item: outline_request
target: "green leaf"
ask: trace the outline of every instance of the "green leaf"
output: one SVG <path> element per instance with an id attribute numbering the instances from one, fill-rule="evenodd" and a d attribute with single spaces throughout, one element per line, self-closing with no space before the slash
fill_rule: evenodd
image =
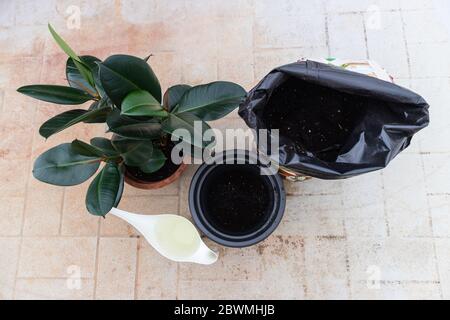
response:
<path id="1" fill-rule="evenodd" d="M 219 119 L 228 114 L 236 108 L 246 95 L 246 91 L 240 86 L 230 82 L 219 81 L 204 85 L 200 85 L 192 88 L 184 94 L 177 106 L 174 108 L 173 113 L 191 113 L 205 121 L 210 121 Z"/>
<path id="2" fill-rule="evenodd" d="M 48 26 L 49 30 L 53 37 L 56 42 L 60 47 L 68 56 L 77 61 L 80 63 L 83 63 L 81 59 L 78 56 L 72 49 L 56 32 L 50 24 L 48 24 Z"/>
<path id="3" fill-rule="evenodd" d="M 79 89 L 64 86 L 54 85 L 31 85 L 27 86 L 23 86 L 16 91 L 36 99 L 52 103 L 60 104 L 65 105 L 77 105 L 85 103 L 85 102 L 93 99 L 94 97 L 87 93 Z"/>
<path id="4" fill-rule="evenodd" d="M 154 149 L 151 158 L 144 164 L 139 166 L 140 170 L 146 173 L 152 173 L 157 171 L 163 167 L 167 159 L 163 152 L 159 149 Z"/>
<path id="5" fill-rule="evenodd" d="M 168 119 L 162 123 L 162 129 L 173 136 L 178 138 L 197 147 L 202 148 L 206 147 L 210 142 L 208 141 L 203 141 L 203 135 L 206 130 L 211 129 L 208 124 L 203 121 L 196 116 L 192 114 L 188 113 L 180 114 L 176 114 L 170 113 Z M 186 129 L 181 131 L 177 129 Z"/>
<path id="6" fill-rule="evenodd" d="M 167 112 L 162 109 L 161 105 L 151 94 L 146 91 L 142 90 L 136 90 L 127 95 L 123 101 L 121 107 L 121 111 L 122 115 L 135 116 L 147 116 L 162 117 L 167 116 Z"/>
<path id="7" fill-rule="evenodd" d="M 91 214 L 99 216 L 105 216 L 113 207 L 116 202 L 117 197 L 123 183 L 122 174 L 116 163 L 107 163 L 105 166 L 92 182 L 89 187 L 86 198 L 86 207 Z"/>
<path id="8" fill-rule="evenodd" d="M 81 155 L 93 157 L 102 157 L 106 156 L 105 152 L 101 149 L 86 143 L 77 139 L 73 141 L 72 141 L 71 145 L 73 151 Z"/>
<path id="9" fill-rule="evenodd" d="M 103 87 L 106 93 L 116 106 L 121 106 L 122 102 L 129 93 L 136 90 L 144 90 L 149 92 L 157 101 L 161 102 L 161 88 L 158 80 L 149 65 L 142 59 L 137 57 L 126 55 L 113 55 L 100 64 L 100 79 Z"/>
<path id="10" fill-rule="evenodd" d="M 89 157 L 81 155 L 73 151 L 70 143 L 65 143 L 48 150 L 37 158 L 34 164 L 33 174 L 35 178 L 43 182 L 55 185 L 64 186 L 71 186 L 80 184 L 87 180 L 97 171 L 101 159 L 97 157 Z"/>
<path id="11" fill-rule="evenodd" d="M 47 138 L 54 134 L 59 132 L 71 126 L 81 122 L 96 119 L 101 116 L 105 114 L 110 112 L 110 108 L 105 108 L 101 109 L 89 111 L 79 109 L 71 110 L 60 114 L 52 118 L 47 121 L 40 127 L 39 132 L 43 137 Z"/>
<path id="12" fill-rule="evenodd" d="M 164 96 L 164 107 L 170 112 L 172 111 L 179 102 L 183 96 L 188 90 L 192 88 L 191 86 L 187 85 L 176 85 L 171 87 L 170 87 L 166 92 Z"/>
<path id="13" fill-rule="evenodd" d="M 49 30 L 53 37 L 56 42 L 65 53 L 71 58 L 72 58 L 75 65 L 85 80 L 92 86 L 94 86 L 94 81 L 92 73 L 88 65 L 84 63 L 84 62 L 74 51 L 56 32 L 50 24 L 48 24 L 48 26 Z"/>
<path id="14" fill-rule="evenodd" d="M 105 138 L 101 137 L 97 137 L 90 140 L 90 144 L 99 149 L 101 149 L 104 154 L 110 157 L 120 155 L 117 151 L 113 146 L 110 139 Z"/>
<path id="15" fill-rule="evenodd" d="M 151 120 L 141 121 L 137 119 L 122 115 L 121 115 L 119 110 L 115 109 L 109 115 L 107 119 L 107 123 L 110 131 L 120 136 L 132 139 L 141 140 L 147 140 L 157 138 L 161 135 L 161 124 L 155 120 Z"/>
<path id="16" fill-rule="evenodd" d="M 135 140 L 125 138 L 117 136 L 114 136 L 112 142 L 115 149 L 120 152 L 121 156 L 124 160 L 125 164 L 131 166 L 139 166 L 147 162 L 151 158 L 153 150 L 153 146 L 151 141 Z"/>
<path id="17" fill-rule="evenodd" d="M 117 207 L 119 204 L 121 200 L 124 189 L 124 167 L 121 163 L 119 166 L 121 180 L 119 184 L 119 191 L 118 191 L 116 199 L 114 203 L 114 207 Z"/>
<path id="18" fill-rule="evenodd" d="M 96 86 L 92 86 L 91 83 L 86 80 L 86 75 L 82 75 L 78 68 L 75 64 L 73 59 L 69 57 L 66 64 L 66 77 L 68 82 L 71 87 L 79 89 L 84 91 L 92 95 L 95 95 L 97 91 Z M 102 62 L 98 58 L 91 56 L 81 56 L 80 58 L 86 66 L 88 66 L 93 76 L 95 84 L 99 83 L 98 74 L 98 66 L 96 62 Z"/>

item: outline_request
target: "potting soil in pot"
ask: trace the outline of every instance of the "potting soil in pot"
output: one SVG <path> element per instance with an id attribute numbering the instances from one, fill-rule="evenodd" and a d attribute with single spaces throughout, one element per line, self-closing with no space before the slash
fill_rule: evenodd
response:
<path id="1" fill-rule="evenodd" d="M 356 95 L 351 95 L 328 88 L 305 82 L 296 78 L 289 78 L 274 91 L 264 109 L 263 118 L 269 129 L 280 129 L 280 135 L 288 138 L 292 141 L 296 152 L 314 156 L 324 161 L 335 161 L 341 149 L 365 112 L 367 98 L 363 98 Z"/>
<path id="2" fill-rule="evenodd" d="M 233 165 L 229 164 L 217 166 L 209 176 L 204 186 L 206 195 L 203 200 L 203 204 L 205 209 L 205 214 L 212 225 L 223 233 L 239 235 L 251 233 L 265 223 L 270 212 L 271 194 L 268 186 L 261 177 L 257 166 L 251 165 Z"/>

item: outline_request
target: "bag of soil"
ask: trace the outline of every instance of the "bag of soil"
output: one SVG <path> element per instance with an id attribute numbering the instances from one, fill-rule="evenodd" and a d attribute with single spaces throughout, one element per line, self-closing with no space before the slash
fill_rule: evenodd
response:
<path id="1" fill-rule="evenodd" d="M 310 176 L 323 179 L 342 179 L 382 169 L 403 150 L 408 147 L 414 134 L 428 125 L 429 121 L 428 105 L 422 97 L 411 91 L 386 81 L 331 65 L 312 61 L 301 61 L 274 69 L 255 88 L 250 91 L 246 100 L 240 105 L 239 114 L 251 129 L 268 129 L 270 138 L 270 129 L 279 129 L 279 147 L 280 167 L 289 173 L 300 176 Z M 259 150 L 266 154 L 268 150 Z"/>

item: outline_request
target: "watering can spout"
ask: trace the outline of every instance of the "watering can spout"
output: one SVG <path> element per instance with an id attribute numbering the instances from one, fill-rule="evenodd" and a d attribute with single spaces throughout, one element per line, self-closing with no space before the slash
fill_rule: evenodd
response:
<path id="1" fill-rule="evenodd" d="M 192 223 L 185 218 L 175 215 L 144 215 L 127 212 L 114 207 L 109 213 L 124 220 L 130 224 L 140 232 L 144 237 L 160 254 L 169 259 L 178 262 L 188 262 L 209 265 L 217 261 L 218 255 L 206 246 L 206 244 L 202 241 L 198 232 Z"/>
<path id="2" fill-rule="evenodd" d="M 218 254 L 213 251 L 208 247 L 201 241 L 200 245 L 196 253 L 192 256 L 190 260 L 194 263 L 206 265 L 210 265 L 214 263 L 218 260 Z"/>

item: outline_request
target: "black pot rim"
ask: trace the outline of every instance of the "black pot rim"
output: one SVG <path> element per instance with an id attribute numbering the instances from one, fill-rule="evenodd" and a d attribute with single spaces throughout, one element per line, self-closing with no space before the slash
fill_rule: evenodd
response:
<path id="1" fill-rule="evenodd" d="M 252 246 L 264 240 L 271 235 L 278 226 L 282 219 L 285 210 L 286 200 L 286 196 L 282 179 L 278 174 L 261 176 L 269 183 L 273 191 L 273 208 L 268 217 L 266 222 L 256 230 L 251 233 L 242 235 L 231 235 L 223 233 L 212 226 L 208 221 L 201 207 L 200 201 L 201 189 L 204 182 L 208 174 L 214 170 L 217 164 L 210 164 L 204 163 L 198 169 L 194 175 L 190 185 L 189 194 L 189 208 L 195 224 L 199 229 L 203 233 L 210 239 L 219 244 L 229 247 L 240 248 Z M 257 161 L 257 155 L 243 150 L 231 150 L 234 154 L 234 159 L 250 159 L 253 161 Z M 226 153 L 217 154 L 213 159 L 222 157 L 231 151 L 226 151 Z M 255 166 L 262 167 L 259 165 L 255 164 Z"/>

